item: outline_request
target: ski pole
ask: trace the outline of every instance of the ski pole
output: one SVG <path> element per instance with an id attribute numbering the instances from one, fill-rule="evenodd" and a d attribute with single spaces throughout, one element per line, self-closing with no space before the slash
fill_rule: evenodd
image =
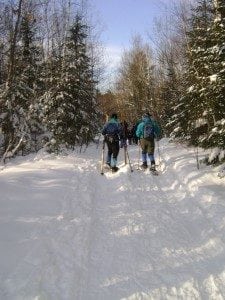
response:
<path id="1" fill-rule="evenodd" d="M 104 159 L 105 145 L 105 140 L 103 140 L 102 148 L 101 161 L 101 175 L 105 174 L 104 173 L 104 169 L 103 171 L 104 167 L 103 169 L 104 163 Z"/>
<path id="2" fill-rule="evenodd" d="M 127 146 L 125 144 L 124 147 L 124 162 L 126 166 L 127 162 L 127 152 L 126 154 L 127 150 Z"/>
<path id="3" fill-rule="evenodd" d="M 196 163 L 198 171 L 200 167 L 199 164 L 199 160 L 198 149 L 198 145 L 196 148 Z"/>
<path id="4" fill-rule="evenodd" d="M 128 159 L 130 170 L 132 173 L 133 171 L 133 170 L 129 156 L 129 154 L 126 146 L 126 155 Z"/>
<path id="5" fill-rule="evenodd" d="M 158 151 L 159 163 L 159 167 L 161 170 L 161 158 L 159 146 L 159 142 L 157 139 L 157 147 Z"/>
<path id="6" fill-rule="evenodd" d="M 138 140 L 138 171 L 140 168 L 140 161 L 141 151 L 140 140 Z"/>
<path id="7" fill-rule="evenodd" d="M 97 146 L 96 144 L 96 149 L 98 149 L 100 142 L 101 134 L 100 132 L 97 140 L 97 144 L 96 142 Z"/>

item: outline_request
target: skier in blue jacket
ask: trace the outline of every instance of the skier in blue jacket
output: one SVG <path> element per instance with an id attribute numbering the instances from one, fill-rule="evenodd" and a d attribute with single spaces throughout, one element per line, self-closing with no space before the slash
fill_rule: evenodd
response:
<path id="1" fill-rule="evenodd" d="M 161 131 L 159 126 L 158 124 L 148 112 L 142 116 L 142 120 L 140 124 L 138 126 L 136 131 L 136 135 L 139 139 L 139 141 L 142 151 L 142 163 L 141 167 L 146 170 L 148 166 L 147 161 L 147 157 L 149 158 L 150 162 L 151 165 L 150 170 L 155 171 L 155 160 L 154 156 L 155 144 L 155 138 L 159 139 L 161 135 Z"/>
<path id="2" fill-rule="evenodd" d="M 115 165 L 117 164 L 117 159 L 119 152 L 120 147 L 119 142 L 121 139 L 121 143 L 124 143 L 124 140 L 122 127 L 120 123 L 118 122 L 118 118 L 116 113 L 113 113 L 110 118 L 110 119 L 104 126 L 102 132 L 103 135 L 108 148 L 108 150 L 106 164 L 111 167 L 112 171 L 112 172 L 116 172 L 119 168 Z"/>

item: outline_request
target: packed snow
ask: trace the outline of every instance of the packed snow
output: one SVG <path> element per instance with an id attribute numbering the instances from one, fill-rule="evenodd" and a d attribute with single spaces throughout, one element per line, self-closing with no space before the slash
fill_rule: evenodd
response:
<path id="1" fill-rule="evenodd" d="M 163 138 L 156 147 L 156 158 L 160 175 L 154 176 L 148 172 L 138 171 L 139 157 L 138 145 L 128 146 L 129 155 L 135 172 L 130 172 L 129 165 L 124 166 L 124 152 L 121 148 L 118 165 L 121 169 L 116 173 L 106 172 L 102 177 L 100 173 L 101 145 L 93 144 L 83 152 L 76 151 L 58 156 L 43 152 L 9 161 L 5 168 L 0 173 L 0 186 L 1 190 L 0 201 L 0 299 L 7 300 L 43 299 L 66 300 L 91 300 L 178 299 L 225 299 L 225 179 L 217 176 L 220 167 L 214 167 L 201 165 L 199 171 L 196 166 L 196 153 L 193 149 L 169 142 Z M 206 154 L 201 151 L 200 158 Z"/>

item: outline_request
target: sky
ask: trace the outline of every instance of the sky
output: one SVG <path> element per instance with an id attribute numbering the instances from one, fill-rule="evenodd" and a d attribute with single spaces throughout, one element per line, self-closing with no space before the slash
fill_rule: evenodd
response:
<path id="1" fill-rule="evenodd" d="M 84 152 L 78 148 L 72 152 L 56 155 L 48 153 L 43 149 L 36 153 L 11 159 L 0 172 L 0 300 L 44 300 L 42 299 L 67 300 L 114 300 L 161 299 L 198 300 L 203 299 L 220 300 L 225 299 L 225 203 L 224 199 L 225 177 L 220 179 L 216 174 L 222 166 L 211 167 L 201 164 L 197 170 L 195 149 L 173 143 L 166 138 L 159 141 L 159 151 L 156 151 L 156 159 L 159 176 L 154 176 L 148 171 L 138 170 L 139 158 L 138 145 L 128 145 L 129 156 L 135 172 L 130 171 L 129 165 L 124 166 L 124 151 L 120 151 L 118 159 L 119 172 L 112 174 L 109 170 L 102 176 L 100 172 L 100 164 L 102 144 L 91 144 Z M 199 149 L 199 159 L 206 157 L 208 152 Z M 210 158 L 216 157 L 211 154 Z"/>
<path id="2" fill-rule="evenodd" d="M 149 42 L 150 41 L 149 36 L 153 34 L 154 20 L 158 17 L 163 16 L 166 11 L 169 0 L 91 0 L 92 6 L 98 17 L 103 29 L 101 35 L 101 40 L 105 48 L 106 54 L 107 70 L 113 73 L 119 63 L 121 57 L 121 53 L 131 45 L 132 36 L 139 34 L 143 37 L 143 39 Z"/>

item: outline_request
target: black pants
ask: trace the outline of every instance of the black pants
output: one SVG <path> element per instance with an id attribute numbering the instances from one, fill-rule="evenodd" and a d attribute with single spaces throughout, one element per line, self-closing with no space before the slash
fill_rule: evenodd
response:
<path id="1" fill-rule="evenodd" d="M 106 141 L 106 143 L 108 148 L 107 163 L 110 163 L 111 165 L 111 159 L 112 157 L 114 161 L 113 164 L 114 165 L 116 164 L 118 153 L 119 155 L 119 141 Z"/>

